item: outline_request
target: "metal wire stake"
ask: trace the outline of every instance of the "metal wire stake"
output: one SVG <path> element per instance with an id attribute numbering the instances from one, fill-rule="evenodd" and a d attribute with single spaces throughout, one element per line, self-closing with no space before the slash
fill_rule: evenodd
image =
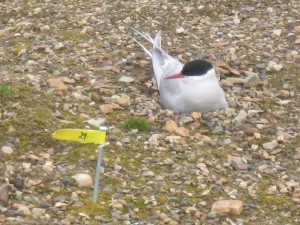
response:
<path id="1" fill-rule="evenodd" d="M 100 172 L 102 160 L 102 156 L 103 148 L 111 143 L 107 142 L 105 144 L 98 146 L 98 153 L 96 169 L 95 180 L 94 190 L 93 195 L 93 202 L 96 203 L 97 203 L 98 195 L 99 186 L 100 178 Z M 109 128 L 101 126 L 99 129 L 105 131 L 109 130 L 107 129 Z"/>
<path id="2" fill-rule="evenodd" d="M 95 181 L 93 197 L 93 202 L 96 203 L 97 203 L 98 195 L 99 185 L 101 168 L 102 156 L 103 148 L 111 143 L 107 142 L 105 144 L 101 145 L 97 148 L 98 150 L 97 164 L 96 168 Z"/>

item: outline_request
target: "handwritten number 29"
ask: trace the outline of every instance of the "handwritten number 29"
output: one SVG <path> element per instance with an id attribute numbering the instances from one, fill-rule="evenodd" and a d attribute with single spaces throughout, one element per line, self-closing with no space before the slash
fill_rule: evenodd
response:
<path id="1" fill-rule="evenodd" d="M 87 137 L 87 133 L 81 132 L 80 136 L 79 137 L 79 138 L 84 140 L 85 141 Z"/>

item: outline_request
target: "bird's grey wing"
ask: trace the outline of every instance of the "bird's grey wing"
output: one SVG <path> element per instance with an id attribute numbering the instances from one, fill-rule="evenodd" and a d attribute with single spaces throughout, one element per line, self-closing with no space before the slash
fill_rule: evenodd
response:
<path id="1" fill-rule="evenodd" d="M 154 39 L 154 43 L 152 53 L 152 64 L 155 76 L 157 81 L 158 87 L 159 88 L 165 77 L 181 71 L 183 67 L 183 64 L 181 63 L 175 58 L 166 53 L 161 47 L 161 31 L 159 31 L 156 35 Z"/>

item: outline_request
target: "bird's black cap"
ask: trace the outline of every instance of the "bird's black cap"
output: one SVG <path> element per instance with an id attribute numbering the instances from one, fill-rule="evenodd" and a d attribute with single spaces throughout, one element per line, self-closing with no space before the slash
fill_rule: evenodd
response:
<path id="1" fill-rule="evenodd" d="M 210 70 L 214 67 L 212 65 L 210 62 L 203 60 L 195 60 L 190 62 L 189 62 L 185 64 L 181 72 L 183 75 L 188 76 L 200 76 L 204 75 Z"/>

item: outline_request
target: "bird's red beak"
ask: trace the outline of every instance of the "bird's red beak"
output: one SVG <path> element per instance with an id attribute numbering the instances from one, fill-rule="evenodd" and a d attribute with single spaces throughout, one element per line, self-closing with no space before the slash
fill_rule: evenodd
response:
<path id="1" fill-rule="evenodd" d="M 181 73 L 175 73 L 177 74 L 170 75 L 164 78 L 165 79 L 172 79 L 183 78 L 186 76 Z"/>

